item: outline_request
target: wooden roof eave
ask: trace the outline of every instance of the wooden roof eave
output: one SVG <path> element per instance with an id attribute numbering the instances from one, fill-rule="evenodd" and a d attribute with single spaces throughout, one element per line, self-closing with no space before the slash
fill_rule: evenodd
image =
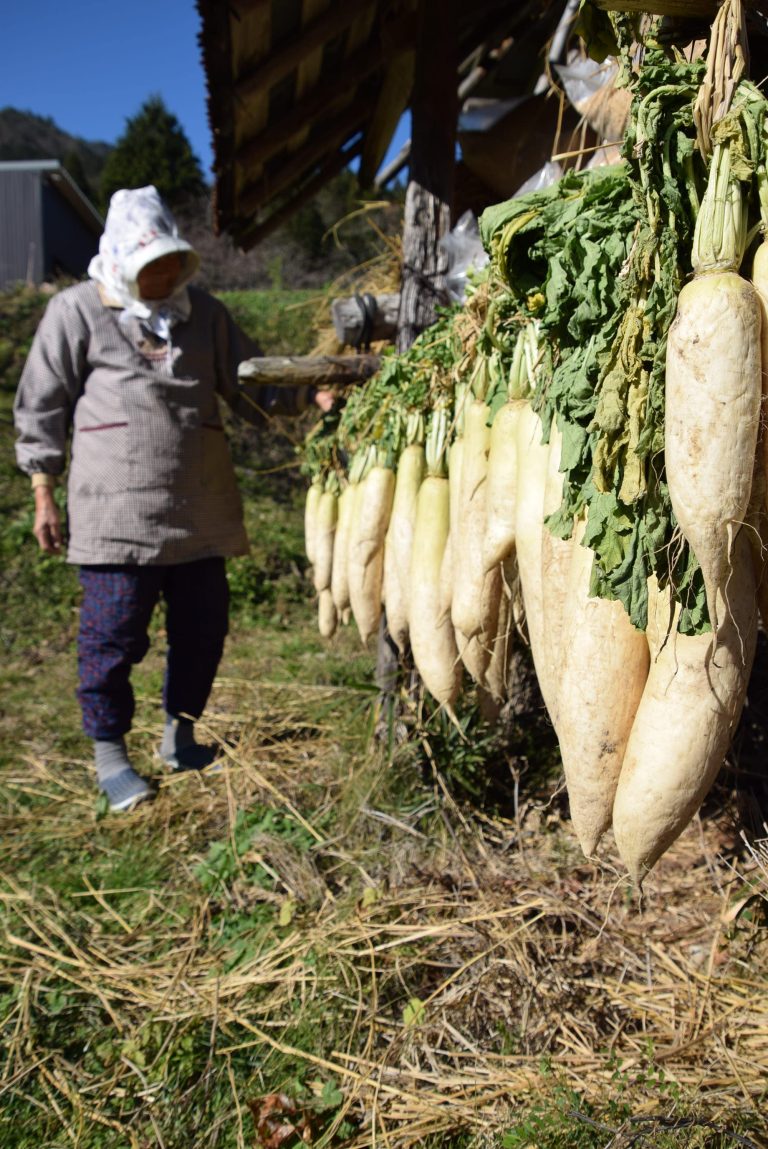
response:
<path id="1" fill-rule="evenodd" d="M 235 85 L 235 94 L 238 99 L 245 100 L 252 96 L 261 96 L 278 82 L 286 77 L 309 55 L 346 30 L 364 10 L 371 7 L 376 0 L 334 0 L 333 4 L 323 14 L 312 21 L 303 29 L 301 36 L 291 41 L 282 49 L 267 56 L 238 78 Z"/>
<path id="2" fill-rule="evenodd" d="M 302 201 L 306 187 L 324 171 L 335 169 L 340 155 L 349 155 L 356 134 L 364 133 L 353 149 L 361 156 L 360 183 L 371 185 L 413 89 L 415 17 L 420 0 L 333 0 L 321 13 L 288 33 L 286 26 L 270 31 L 276 0 L 229 0 L 222 7 L 217 0 L 196 0 L 205 22 L 201 39 L 209 93 L 209 117 L 214 131 L 216 155 L 215 226 L 242 237 L 268 226 L 276 212 L 286 219 L 286 204 Z M 499 43 L 500 28 L 514 27 L 514 36 L 540 8 L 530 0 L 511 10 L 507 0 L 475 0 L 470 6 L 458 8 L 459 43 L 465 82 L 488 72 L 478 64 L 487 62 L 489 49 Z M 311 78 L 311 89 L 297 84 L 292 106 L 275 96 L 294 73 L 298 75 L 308 59 L 333 43 L 333 65 Z M 546 14 L 560 0 L 537 0 Z M 259 218 L 252 228 L 247 215 L 262 216 L 274 205 L 268 219 Z M 273 51 L 265 47 L 273 36 L 279 37 Z M 304 12 L 317 11 L 318 1 L 303 8 Z M 346 34 L 357 26 L 357 35 Z"/>
<path id="3" fill-rule="evenodd" d="M 303 95 L 297 104 L 281 118 L 275 121 L 264 130 L 240 146 L 234 154 L 235 162 L 244 168 L 254 169 L 260 167 L 284 148 L 289 140 L 298 132 L 317 123 L 330 111 L 339 111 L 339 104 L 342 100 L 347 104 L 354 98 L 358 85 L 366 80 L 383 65 L 382 46 L 366 44 L 351 56 L 332 84 L 317 85 Z"/>
<path id="4" fill-rule="evenodd" d="M 264 174 L 258 182 L 244 184 L 238 196 L 238 215 L 255 214 L 267 204 L 269 200 L 281 195 L 291 184 L 301 182 L 309 171 L 322 163 L 329 152 L 335 153 L 363 128 L 371 113 L 371 108 L 356 104 L 346 110 L 331 123 L 324 126 L 322 137 L 294 154 L 276 170 Z"/>
<path id="5" fill-rule="evenodd" d="M 361 138 L 345 149 L 341 149 L 326 162 L 294 195 L 273 211 L 266 219 L 256 220 L 240 220 L 230 228 L 235 243 L 245 253 L 271 234 L 289 219 L 308 202 L 315 197 L 322 188 L 360 154 L 364 143 Z"/>

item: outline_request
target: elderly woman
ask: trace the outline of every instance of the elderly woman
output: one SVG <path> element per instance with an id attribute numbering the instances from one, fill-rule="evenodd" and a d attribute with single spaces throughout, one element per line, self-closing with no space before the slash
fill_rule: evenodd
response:
<path id="1" fill-rule="evenodd" d="M 38 329 L 19 384 L 15 406 L 18 466 L 30 475 L 35 499 L 34 533 L 43 551 L 58 553 L 65 542 L 53 487 L 65 469 L 71 432 L 68 484 L 68 561 L 79 566 L 83 593 L 78 640 L 79 698 L 85 732 L 93 739 L 98 783 L 113 810 L 125 810 L 152 796 L 154 791 L 132 767 L 124 744 L 135 711 L 129 671 L 147 653 L 149 620 L 161 596 L 165 602 L 168 645 L 163 697 L 167 720 L 158 752 L 172 770 L 199 769 L 212 762 L 214 751 L 195 742 L 193 721 L 202 714 L 219 664 L 228 627 L 228 595 L 224 558 L 248 552 L 242 508 L 220 414 L 219 398 L 252 423 L 273 412 L 299 413 L 311 400 L 326 411 L 332 402 L 329 393 L 264 388 L 257 408 L 237 387 L 238 364 L 260 353 L 216 298 L 188 284 L 200 263 L 153 186 L 117 192 L 112 198 L 98 255 L 90 262 L 89 280 L 54 295 Z"/>

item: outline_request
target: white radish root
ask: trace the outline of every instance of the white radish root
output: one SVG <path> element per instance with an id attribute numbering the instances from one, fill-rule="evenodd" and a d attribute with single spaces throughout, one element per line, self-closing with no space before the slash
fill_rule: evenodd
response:
<path id="1" fill-rule="evenodd" d="M 422 445 L 412 444 L 405 448 L 400 457 L 397 470 L 393 505 L 385 542 L 383 594 L 387 617 L 388 630 L 399 651 L 402 655 L 407 648 L 409 631 L 408 612 L 411 558 L 418 491 L 425 474 L 425 453 Z"/>
<path id="2" fill-rule="evenodd" d="M 581 543 L 586 523 L 582 520 L 575 529 L 563 612 L 564 658 L 559 689 L 557 730 L 573 826 L 586 857 L 593 856 L 602 835 L 611 824 L 614 798 L 626 747 L 649 672 L 649 650 L 645 634 L 633 627 L 621 602 L 588 596 L 594 553 Z"/>
<path id="3" fill-rule="evenodd" d="M 518 469 L 517 474 L 516 554 L 528 636 L 535 669 L 543 699 L 550 716 L 555 712 L 556 684 L 550 679 L 545 632 L 542 575 L 542 544 L 544 501 L 549 461 L 549 446 L 541 442 L 542 430 L 541 420 L 527 402 L 519 418 L 517 444 Z"/>
<path id="4" fill-rule="evenodd" d="M 349 599 L 348 566 L 350 527 L 353 511 L 353 505 L 358 489 L 358 484 L 349 484 L 340 494 L 338 502 L 338 512 L 330 586 L 334 604 L 339 615 L 348 610 L 350 603 Z"/>
<path id="5" fill-rule="evenodd" d="M 761 405 L 760 305 L 757 290 L 736 272 L 726 271 L 697 276 L 680 293 L 676 317 L 669 331 L 666 362 L 665 459 L 670 498 L 677 521 L 702 570 L 710 619 L 718 642 L 718 606 L 727 609 L 729 596 L 721 597 L 731 572 L 731 552 L 735 536 L 745 518 L 750 496 Z"/>
<path id="6" fill-rule="evenodd" d="M 308 488 L 305 500 L 304 517 L 304 531 L 305 551 L 308 560 L 313 566 L 315 561 L 315 540 L 317 520 L 317 513 L 321 496 L 323 491 L 322 483 L 318 480 L 314 480 Z"/>
<path id="7" fill-rule="evenodd" d="M 426 687 L 439 703 L 451 707 L 458 696 L 462 673 L 450 614 L 442 609 L 440 601 L 440 581 L 442 561 L 449 528 L 449 485 L 447 479 L 428 475 L 419 488 L 411 561 L 410 640 L 414 663 Z"/>
<path id="8" fill-rule="evenodd" d="M 366 646 L 370 638 L 377 631 L 382 610 L 382 599 L 384 544 L 394 494 L 395 476 L 391 469 L 374 465 L 360 484 L 353 505 L 353 516 L 351 521 L 348 554 L 348 578 L 351 609 L 363 643 Z"/>
<path id="9" fill-rule="evenodd" d="M 651 667 L 628 742 L 615 799 L 613 822 L 617 848 L 632 878 L 639 883 L 686 827 L 699 808 L 722 765 L 743 706 L 756 647 L 757 617 L 754 574 L 746 533 L 743 529 L 735 540 L 732 574 L 727 589 L 728 601 L 721 597 L 719 615 L 722 619 L 716 650 L 710 632 L 688 637 L 677 632 L 679 605 L 672 611 L 668 589 L 660 593 L 653 582 L 649 587 L 648 639 L 651 652 Z"/>
<path id="10" fill-rule="evenodd" d="M 483 566 L 486 571 L 492 569 L 511 555 L 515 545 L 517 486 L 517 426 L 524 401 L 514 400 L 507 403 L 498 410 L 492 424 L 490 434 L 486 504 L 486 527 L 483 545 Z"/>
<path id="11" fill-rule="evenodd" d="M 313 571 L 313 580 L 315 589 L 318 593 L 330 588 L 331 583 L 334 547 L 338 513 L 338 496 L 333 491 L 325 490 L 320 497 L 317 509 L 314 536 L 315 561 Z"/>

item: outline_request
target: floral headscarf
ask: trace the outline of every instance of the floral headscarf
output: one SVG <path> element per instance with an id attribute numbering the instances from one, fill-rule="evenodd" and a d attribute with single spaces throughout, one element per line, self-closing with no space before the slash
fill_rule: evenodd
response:
<path id="1" fill-rule="evenodd" d="M 189 317 L 190 303 L 186 285 L 199 267 L 199 258 L 190 245 L 179 237 L 175 219 L 153 185 L 141 188 L 118 190 L 111 198 L 104 231 L 99 243 L 99 253 L 90 262 L 87 274 L 105 288 L 110 300 L 122 306 L 121 322 L 134 316 L 146 323 L 159 336 L 166 340 L 174 323 Z M 182 272 L 172 295 L 166 300 L 141 301 L 137 280 L 139 273 L 147 264 L 169 253 L 179 253 L 183 262 Z"/>

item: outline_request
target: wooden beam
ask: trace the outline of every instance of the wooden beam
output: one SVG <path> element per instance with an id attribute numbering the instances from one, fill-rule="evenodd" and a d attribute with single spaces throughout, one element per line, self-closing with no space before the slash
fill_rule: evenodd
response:
<path id="1" fill-rule="evenodd" d="M 238 377 L 241 391 L 258 402 L 258 388 L 266 385 L 287 387 L 312 385 L 320 387 L 361 383 L 371 377 L 380 367 L 380 357 L 373 354 L 361 354 L 341 356 L 293 356 L 261 357 L 243 361 L 238 367 Z"/>
<path id="2" fill-rule="evenodd" d="M 299 179 L 330 152 L 335 152 L 370 116 L 370 107 L 355 104 L 326 126 L 320 128 L 322 134 L 315 142 L 310 142 L 275 171 L 267 174 L 256 184 L 246 185 L 237 198 L 238 214 L 254 214 L 266 203 Z"/>
<path id="3" fill-rule="evenodd" d="M 715 18 L 719 5 L 717 0 L 595 0 L 596 7 L 605 11 L 640 12 L 677 17 L 700 17 Z"/>
<path id="4" fill-rule="evenodd" d="M 423 0 L 420 10 L 421 20 L 416 56 L 416 70 L 412 103 L 412 139 L 410 180 L 406 195 L 405 220 L 403 239 L 403 267 L 397 350 L 401 352 L 407 349 L 419 334 L 434 322 L 437 303 L 441 301 L 446 264 L 438 242 L 450 229 L 455 173 L 455 153 L 458 106 L 457 90 L 458 48 L 456 29 L 459 0 Z"/>
<path id="5" fill-rule="evenodd" d="M 271 0 L 227 0 L 229 7 L 238 20 L 262 11 L 266 12 L 271 9 Z"/>
<path id="6" fill-rule="evenodd" d="M 413 85 L 415 61 L 415 51 L 406 51 L 395 57 L 389 64 L 372 117 L 367 129 L 358 179 L 363 188 L 370 186 L 382 161 L 402 115 L 406 109 Z"/>
<path id="7" fill-rule="evenodd" d="M 371 0 L 335 0 L 326 12 L 297 33 L 283 48 L 271 53 L 263 59 L 251 70 L 242 74 L 237 80 L 235 86 L 235 97 L 244 100 L 255 93 L 268 91 L 275 84 L 289 75 L 308 54 L 327 43 L 348 28 L 366 7 L 370 6 Z"/>
<path id="8" fill-rule="evenodd" d="M 321 81 L 317 87 L 308 92 L 285 115 L 240 147 L 235 154 L 235 161 L 245 168 L 256 168 L 278 153 L 298 131 L 313 124 L 338 100 L 345 96 L 354 98 L 357 85 L 380 67 L 383 60 L 381 45 L 377 43 L 365 45 L 346 61 L 344 67 L 330 83 Z"/>
<path id="9" fill-rule="evenodd" d="M 235 242 L 242 251 L 248 251 L 279 227 L 307 202 L 314 197 L 325 184 L 347 166 L 362 150 L 362 141 L 357 141 L 354 145 L 336 154 L 288 201 L 275 211 L 265 220 L 238 228 L 234 226 L 230 229 Z"/>

